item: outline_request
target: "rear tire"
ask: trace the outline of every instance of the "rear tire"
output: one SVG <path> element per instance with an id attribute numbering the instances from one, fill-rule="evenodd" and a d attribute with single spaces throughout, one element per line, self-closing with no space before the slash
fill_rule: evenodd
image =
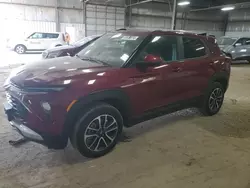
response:
<path id="1" fill-rule="evenodd" d="M 70 140 L 74 148 L 76 148 L 82 155 L 90 158 L 94 158 L 102 156 L 106 154 L 112 150 L 115 146 L 121 134 L 123 127 L 123 119 L 119 111 L 114 107 L 108 104 L 102 103 L 98 103 L 92 106 L 81 115 L 78 119 L 72 132 Z"/>
<path id="2" fill-rule="evenodd" d="M 204 100 L 203 105 L 200 110 L 204 115 L 208 116 L 212 116 L 218 113 L 220 110 L 222 106 L 224 99 L 225 90 L 224 89 L 222 85 L 218 82 L 214 82 L 210 88 L 205 96 Z"/>
<path id="3" fill-rule="evenodd" d="M 19 54 L 24 54 L 26 51 L 27 50 L 25 46 L 20 44 L 15 47 L 15 52 Z"/>

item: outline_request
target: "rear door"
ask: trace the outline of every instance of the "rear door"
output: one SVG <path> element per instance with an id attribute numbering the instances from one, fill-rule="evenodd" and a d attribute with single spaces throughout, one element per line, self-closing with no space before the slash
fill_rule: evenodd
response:
<path id="1" fill-rule="evenodd" d="M 183 79 L 185 83 L 186 84 L 182 86 L 185 87 L 185 94 L 183 94 L 183 98 L 188 99 L 189 99 L 203 95 L 204 92 L 208 85 L 208 81 L 213 71 L 210 66 L 212 62 L 212 60 L 210 56 L 210 52 L 203 39 L 196 37 L 189 37 L 183 36 L 182 39 L 182 57 L 184 65 L 183 68 Z"/>
<path id="2" fill-rule="evenodd" d="M 43 48 L 41 49 L 47 49 L 51 47 L 55 47 L 57 45 L 61 43 L 58 41 L 59 35 L 58 33 L 43 33 L 43 39 L 42 44 L 43 42 Z"/>

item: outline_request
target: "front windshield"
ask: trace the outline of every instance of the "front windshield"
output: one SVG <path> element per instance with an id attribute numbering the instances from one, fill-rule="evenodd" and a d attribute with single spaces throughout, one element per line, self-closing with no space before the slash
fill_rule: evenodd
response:
<path id="1" fill-rule="evenodd" d="M 107 64 L 112 65 L 110 66 L 120 67 L 124 64 L 141 42 L 144 40 L 145 36 L 132 35 L 127 33 L 110 33 L 103 36 L 81 51 L 78 55 L 81 59 L 94 59 L 101 62 L 105 62 Z"/>
<path id="2" fill-rule="evenodd" d="M 236 38 L 228 38 L 222 37 L 224 38 L 220 38 L 218 41 L 218 44 L 221 45 L 230 45 L 234 44 L 234 42 L 238 39 Z"/>

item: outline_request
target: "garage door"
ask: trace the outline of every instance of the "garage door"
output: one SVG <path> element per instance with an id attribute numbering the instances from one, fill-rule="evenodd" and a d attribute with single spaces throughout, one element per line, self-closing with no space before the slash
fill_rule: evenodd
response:
<path id="1" fill-rule="evenodd" d="M 87 35 L 89 36 L 91 35 L 102 34 L 108 31 L 112 31 L 119 28 L 123 28 L 124 26 L 124 8 L 113 7 L 109 7 L 96 5 L 87 5 Z"/>

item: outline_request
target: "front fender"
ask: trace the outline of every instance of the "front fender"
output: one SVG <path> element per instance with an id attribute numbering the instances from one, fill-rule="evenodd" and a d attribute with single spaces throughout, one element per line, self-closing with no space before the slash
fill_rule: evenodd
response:
<path id="1" fill-rule="evenodd" d="M 123 90 L 119 89 L 114 89 L 110 90 L 105 90 L 91 93 L 83 97 L 80 97 L 73 105 L 68 112 L 66 117 L 63 134 L 66 136 L 70 136 L 69 135 L 73 129 L 73 127 L 80 114 L 78 113 L 80 112 L 84 113 L 84 110 L 87 109 L 92 104 L 96 102 L 105 102 L 114 106 L 117 107 L 119 106 L 120 109 L 118 109 L 122 114 L 124 118 L 124 124 L 126 124 L 127 117 L 129 117 L 131 113 L 131 109 L 129 97 L 128 96 Z"/>

